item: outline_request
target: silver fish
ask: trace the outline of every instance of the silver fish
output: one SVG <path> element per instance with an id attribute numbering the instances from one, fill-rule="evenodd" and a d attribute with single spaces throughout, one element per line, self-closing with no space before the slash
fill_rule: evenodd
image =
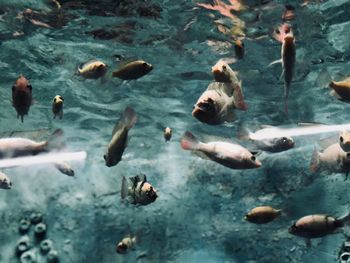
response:
<path id="1" fill-rule="evenodd" d="M 234 169 L 247 169 L 258 168 L 262 165 L 260 161 L 256 159 L 255 155 L 245 148 L 237 144 L 227 142 L 217 141 L 205 143 L 198 141 L 196 137 L 191 133 L 187 131 L 184 135 L 181 140 L 181 147 L 185 150 L 197 151 L 202 152 L 205 156 L 214 161 L 229 168 Z"/>
<path id="2" fill-rule="evenodd" d="M 106 74 L 108 66 L 104 63 L 101 61 L 95 60 L 94 60 L 81 64 L 78 68 L 78 74 L 88 79 L 96 79 L 102 77 Z"/>
<path id="3" fill-rule="evenodd" d="M 8 176 L 5 174 L 1 172 L 0 173 L 0 189 L 11 189 L 12 185 L 12 183 Z"/>
<path id="4" fill-rule="evenodd" d="M 47 141 L 37 142 L 28 139 L 22 138 L 4 138 L 0 139 L 0 159 L 13 158 L 23 156 L 36 155 L 45 152 L 49 152 L 53 148 L 58 148 L 63 145 L 56 145 L 55 140 L 63 134 L 63 131 L 60 129 L 55 130 Z"/>
<path id="5" fill-rule="evenodd" d="M 296 222 L 288 229 L 289 233 L 298 236 L 303 237 L 309 239 L 322 237 L 334 233 L 338 229 L 344 226 L 344 223 L 350 220 L 350 214 L 342 218 L 337 219 L 328 215 L 316 214 L 312 215 L 305 216 L 300 219 Z"/>
<path id="6" fill-rule="evenodd" d="M 137 238 L 138 237 L 129 235 L 125 237 L 116 245 L 116 252 L 119 254 L 125 254 L 136 245 L 137 241 Z"/>
<path id="7" fill-rule="evenodd" d="M 107 153 L 103 156 L 105 160 L 106 166 L 111 167 L 117 165 L 121 160 L 124 151 L 127 145 L 128 138 L 128 134 L 129 130 L 133 127 L 136 122 L 137 118 L 135 111 L 131 108 L 127 107 L 124 111 L 122 116 L 118 122 L 113 130 L 112 134 L 112 138 L 107 148 Z"/>
<path id="8" fill-rule="evenodd" d="M 129 202 L 134 205 L 138 204 L 143 205 L 147 205 L 155 201 L 158 196 L 156 191 L 151 184 L 147 182 L 147 179 L 145 175 L 137 175 L 137 176 L 129 178 L 129 182 L 124 176 L 122 180 L 121 197 L 123 199 L 128 198 Z"/>

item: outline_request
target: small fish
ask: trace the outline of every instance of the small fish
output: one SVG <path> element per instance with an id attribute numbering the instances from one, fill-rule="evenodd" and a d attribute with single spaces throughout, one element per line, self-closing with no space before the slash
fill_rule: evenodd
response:
<path id="1" fill-rule="evenodd" d="M 234 118 L 234 111 L 235 107 L 234 100 L 232 93 L 233 93 L 231 84 L 227 83 L 214 82 L 210 83 L 207 89 L 199 98 L 193 108 L 192 115 L 194 117 L 200 121 L 212 125 L 217 125 L 222 123 L 226 121 L 232 121 Z"/>
<path id="2" fill-rule="evenodd" d="M 21 117 L 21 122 L 23 122 L 23 117 L 28 114 L 30 106 L 32 105 L 32 87 L 26 78 L 22 75 L 21 74 L 12 87 L 12 103 L 17 112 L 17 118 Z"/>
<path id="3" fill-rule="evenodd" d="M 344 130 L 340 132 L 339 139 L 339 144 L 341 148 L 342 148 L 344 152 L 350 152 L 350 132 L 346 130 Z"/>
<path id="4" fill-rule="evenodd" d="M 126 64 L 113 72 L 113 77 L 117 77 L 123 80 L 135 80 L 147 74 L 153 69 L 152 65 L 142 60 L 138 60 Z"/>
<path id="5" fill-rule="evenodd" d="M 112 138 L 108 146 L 106 154 L 103 156 L 105 160 L 106 166 L 111 167 L 117 165 L 121 160 L 124 151 L 127 145 L 128 138 L 128 134 L 129 130 L 133 127 L 136 122 L 137 118 L 135 111 L 131 107 L 126 107 L 119 121 L 114 128 L 112 134 Z"/>
<path id="6" fill-rule="evenodd" d="M 228 167 L 232 169 L 249 169 L 258 168 L 262 165 L 260 161 L 256 159 L 255 153 L 252 153 L 248 150 L 240 145 L 228 142 L 218 141 L 211 142 L 205 143 L 198 141 L 196 137 L 191 133 L 187 131 L 183 136 L 181 140 L 181 147 L 185 150 L 198 151 L 202 153 L 211 160 L 216 162 L 224 166 Z"/>
<path id="7" fill-rule="evenodd" d="M 166 142 L 170 140 L 172 136 L 172 129 L 170 127 L 166 127 L 164 131 L 164 138 Z"/>
<path id="8" fill-rule="evenodd" d="M 256 146 L 261 150 L 269 152 L 274 153 L 285 151 L 290 149 L 294 147 L 295 144 L 293 139 L 291 137 L 285 136 L 276 138 L 266 139 L 254 139 L 255 136 L 261 134 L 265 134 L 263 133 L 269 132 L 273 133 L 273 132 L 278 130 L 279 128 L 273 126 L 265 125 L 261 125 L 262 129 L 259 130 L 254 133 L 252 133 L 245 131 L 239 131 L 242 133 L 237 136 L 241 139 L 245 139 L 253 141 Z"/>
<path id="9" fill-rule="evenodd" d="M 0 189 L 5 189 L 7 190 L 12 188 L 12 183 L 8 176 L 5 174 L 1 172 L 0 173 Z"/>
<path id="10" fill-rule="evenodd" d="M 74 170 L 71 167 L 68 163 L 64 162 L 55 162 L 55 167 L 62 173 L 69 176 L 74 176 L 75 174 Z"/>
<path id="11" fill-rule="evenodd" d="M 322 237 L 331 234 L 335 233 L 336 230 L 343 227 L 345 223 L 350 220 L 350 214 L 342 218 L 337 219 L 327 215 L 316 214 L 312 215 L 305 216 L 300 219 L 289 228 L 288 232 L 293 235 L 309 239 Z"/>
<path id="12" fill-rule="evenodd" d="M 244 43 L 239 39 L 238 38 L 235 42 L 235 47 L 234 45 L 235 50 L 235 54 L 238 59 L 243 59 L 245 50 L 244 49 Z"/>
<path id="13" fill-rule="evenodd" d="M 21 156 L 25 156 L 36 155 L 45 152 L 47 152 L 54 148 L 58 148 L 62 146 L 61 143 L 57 145 L 56 141 L 61 135 L 62 137 L 63 131 L 60 129 L 55 130 L 47 141 L 37 142 L 28 139 L 22 138 L 4 138 L 0 139 L 0 159 L 20 157 Z"/>
<path id="14" fill-rule="evenodd" d="M 63 104 L 64 100 L 62 96 L 58 95 L 56 95 L 53 100 L 52 106 L 52 110 L 55 119 L 57 115 L 60 119 L 62 119 L 63 115 Z"/>
<path id="15" fill-rule="evenodd" d="M 296 57 L 296 52 L 295 39 L 292 30 L 288 24 L 285 24 L 281 26 L 274 36 L 274 38 L 282 43 L 281 52 L 281 59 L 280 59 L 269 64 L 271 65 L 277 63 L 282 63 L 282 74 L 284 78 L 284 91 L 285 107 L 285 111 L 288 115 L 288 103 L 289 91 L 291 83 L 294 73 Z"/>
<path id="16" fill-rule="evenodd" d="M 231 87 L 231 89 L 234 101 L 235 108 L 241 110 L 246 111 L 248 108 L 244 100 L 242 89 L 242 82 L 238 80 L 237 75 L 225 61 L 221 60 L 219 60 L 212 68 L 212 72 L 214 76 L 214 79 L 218 82 L 228 83 Z"/>
<path id="17" fill-rule="evenodd" d="M 268 223 L 272 221 L 281 215 L 281 210 L 279 210 L 269 206 L 262 206 L 254 208 L 246 214 L 245 219 L 246 220 L 253 223 L 258 224 L 263 224 Z"/>
<path id="18" fill-rule="evenodd" d="M 330 88 L 333 89 L 334 93 L 333 94 L 337 97 L 341 99 L 346 101 L 350 101 L 350 78 L 348 78 L 346 79 L 338 82 L 334 81 L 331 81 L 329 85 Z"/>
<path id="19" fill-rule="evenodd" d="M 136 205 L 138 204 L 143 205 L 147 205 L 155 201 L 158 196 L 156 191 L 151 184 L 147 182 L 147 180 L 146 176 L 141 174 L 134 177 L 130 177 L 128 182 L 124 176 L 122 180 L 121 197 L 123 199 L 127 198 L 130 203 Z"/>
<path id="20" fill-rule="evenodd" d="M 327 171 L 333 173 L 346 173 L 346 174 L 350 172 L 350 153 L 344 152 L 339 143 L 335 143 L 327 148 L 322 152 L 320 152 L 315 149 L 312 158 L 310 166 L 311 171 L 315 172 L 320 171 Z"/>
<path id="21" fill-rule="evenodd" d="M 104 63 L 101 61 L 95 60 L 94 60 L 81 64 L 78 68 L 78 74 L 88 79 L 96 79 L 102 77 L 106 74 L 108 66 Z"/>
<path id="22" fill-rule="evenodd" d="M 132 237 L 131 235 L 128 235 L 122 239 L 116 246 L 116 252 L 119 254 L 125 254 L 136 245 L 137 241 L 137 237 L 136 236 Z"/>

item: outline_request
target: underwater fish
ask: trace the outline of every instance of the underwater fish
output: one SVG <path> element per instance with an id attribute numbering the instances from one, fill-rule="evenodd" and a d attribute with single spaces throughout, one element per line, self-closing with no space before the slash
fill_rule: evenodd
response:
<path id="1" fill-rule="evenodd" d="M 288 229 L 288 232 L 293 235 L 306 238 L 307 239 L 317 238 L 325 236 L 329 234 L 333 234 L 338 229 L 343 227 L 345 223 L 350 220 L 350 214 L 342 218 L 337 219 L 328 215 L 317 214 L 305 216 L 301 218 Z"/>
<path id="2" fill-rule="evenodd" d="M 69 176 L 74 176 L 75 174 L 74 170 L 71 167 L 68 163 L 64 162 L 55 162 L 55 164 L 54 164 L 57 169 L 62 173 Z"/>
<path id="3" fill-rule="evenodd" d="M 137 241 L 137 237 L 135 236 L 128 235 L 122 239 L 116 246 L 116 252 L 119 254 L 125 254 L 136 245 Z"/>
<path id="4" fill-rule="evenodd" d="M 249 150 L 245 148 L 240 145 L 228 142 L 220 141 L 215 141 L 207 143 L 200 142 L 193 134 L 188 131 L 182 136 L 181 142 L 181 147 L 185 150 L 197 151 L 202 153 L 209 159 L 229 168 L 234 169 L 249 169 L 258 168 L 262 165 L 260 161 L 256 159 L 255 153 L 251 153 Z"/>
<path id="5" fill-rule="evenodd" d="M 88 79 L 96 79 L 102 77 L 106 74 L 108 66 L 104 63 L 102 61 L 96 60 L 91 60 L 91 61 L 81 64 L 78 68 L 78 74 Z"/>
<path id="6" fill-rule="evenodd" d="M 57 144 L 56 140 L 61 136 L 62 136 L 63 132 L 61 129 L 56 129 L 51 135 L 47 141 L 37 142 L 28 139 L 22 138 L 0 138 L 0 159 L 13 158 L 23 156 L 36 155 L 44 152 L 48 152 L 52 149 L 56 148 L 60 148 L 63 144 Z"/>
<path id="7" fill-rule="evenodd" d="M 172 136 L 172 129 L 170 127 L 166 127 L 164 131 L 164 138 L 166 142 L 170 140 Z"/>
<path id="8" fill-rule="evenodd" d="M 248 107 L 247 106 L 244 100 L 242 89 L 242 82 L 238 80 L 237 75 L 225 61 L 221 60 L 219 60 L 212 68 L 212 72 L 214 76 L 215 81 L 220 82 L 226 83 L 231 86 L 230 91 L 234 93 L 227 95 L 232 96 L 233 96 L 235 108 L 241 110 L 246 111 Z"/>
<path id="9" fill-rule="evenodd" d="M 127 145 L 128 138 L 128 134 L 129 130 L 133 127 L 137 120 L 137 116 L 134 110 L 130 107 L 126 107 L 119 121 L 114 128 L 112 134 L 112 138 L 107 148 L 107 153 L 103 156 L 107 167 L 111 167 L 117 165 L 121 160 L 124 151 Z"/>
<path id="10" fill-rule="evenodd" d="M 192 116 L 204 123 L 212 125 L 217 125 L 222 123 L 226 121 L 232 121 L 234 118 L 234 108 L 235 110 L 234 98 L 232 95 L 232 86 L 228 83 L 212 82 L 204 92 L 199 98 L 193 108 Z"/>
<path id="11" fill-rule="evenodd" d="M 346 152 L 350 152 L 350 132 L 346 130 L 342 130 L 340 133 L 339 138 L 339 144 L 342 149 Z"/>
<path id="12" fill-rule="evenodd" d="M 7 189 L 5 190 L 11 189 L 12 185 L 12 183 L 8 176 L 5 174 L 1 172 L 0 173 L 0 189 Z"/>
<path id="13" fill-rule="evenodd" d="M 134 177 L 130 177 L 128 181 L 127 180 L 123 175 L 121 193 L 121 198 L 123 199 L 127 198 L 130 203 L 136 205 L 138 204 L 143 205 L 147 205 L 155 201 L 158 196 L 156 191 L 151 184 L 147 182 L 147 179 L 145 175 L 141 174 Z"/>
<path id="14" fill-rule="evenodd" d="M 296 52 L 295 39 L 292 30 L 288 24 L 284 24 L 280 26 L 278 32 L 275 32 L 274 36 L 276 40 L 280 41 L 282 43 L 281 52 L 281 59 L 275 61 L 269 64 L 271 65 L 277 63 L 282 63 L 282 74 L 280 75 L 284 77 L 284 90 L 285 108 L 285 112 L 288 113 L 288 103 L 289 91 L 291 83 L 294 73 L 296 57 Z"/>
<path id="15" fill-rule="evenodd" d="M 122 66 L 118 69 L 114 71 L 113 72 L 113 77 L 117 77 L 123 80 L 135 80 L 147 74 L 153 69 L 152 65 L 142 60 L 138 60 L 126 64 Z"/>
<path id="16" fill-rule="evenodd" d="M 254 133 L 249 132 L 242 129 L 239 131 L 238 138 L 241 139 L 250 140 L 261 150 L 269 152 L 274 153 L 285 151 L 290 149 L 294 147 L 295 144 L 293 139 L 290 137 L 286 136 L 268 139 L 255 139 L 255 137 L 259 137 L 260 134 L 264 134 L 268 133 L 272 134 L 276 131 L 280 131 L 280 129 L 276 127 L 267 125 L 261 125 L 261 129 L 257 131 Z"/>
<path id="17" fill-rule="evenodd" d="M 60 119 L 62 119 L 63 115 L 63 104 L 64 100 L 62 96 L 58 95 L 56 95 L 53 100 L 52 106 L 52 110 L 55 119 L 57 115 Z"/>
<path id="18" fill-rule="evenodd" d="M 331 81 L 329 85 L 330 88 L 333 89 L 332 95 L 342 100 L 349 101 L 350 101 L 350 77 L 342 81 L 337 82 L 335 81 Z"/>
<path id="19" fill-rule="evenodd" d="M 244 43 L 239 39 L 238 38 L 235 42 L 235 47 L 234 45 L 235 50 L 235 54 L 238 59 L 243 59 L 245 50 L 244 49 Z"/>
<path id="20" fill-rule="evenodd" d="M 263 224 L 268 223 L 272 221 L 281 215 L 281 210 L 268 206 L 259 206 L 261 207 L 256 207 L 251 210 L 246 214 L 245 219 L 246 220 L 253 223 L 258 224 Z"/>
<path id="21" fill-rule="evenodd" d="M 310 166 L 311 171 L 315 172 L 320 171 L 327 171 L 333 173 L 346 173 L 346 176 L 350 171 L 350 153 L 344 152 L 339 143 L 335 143 L 327 148 L 322 152 L 320 152 L 315 148 L 312 158 Z"/>
<path id="22" fill-rule="evenodd" d="M 21 122 L 23 122 L 23 117 L 28 114 L 30 106 L 32 105 L 32 87 L 26 78 L 22 75 L 21 74 L 12 87 L 12 103 L 17 112 L 17 118 L 21 117 Z"/>

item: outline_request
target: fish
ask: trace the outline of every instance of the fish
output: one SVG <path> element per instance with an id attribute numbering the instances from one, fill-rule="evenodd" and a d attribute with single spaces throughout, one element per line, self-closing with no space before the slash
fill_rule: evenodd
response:
<path id="1" fill-rule="evenodd" d="M 239 132 L 238 136 L 240 139 L 251 140 L 259 149 L 267 152 L 276 153 L 286 151 L 293 148 L 295 145 L 293 138 L 286 136 L 268 139 L 256 139 L 253 137 L 258 137 L 260 133 L 261 134 L 266 134 L 264 133 L 269 132 L 273 133 L 274 131 L 281 130 L 278 128 L 273 126 L 265 125 L 261 125 L 261 129 L 253 133 L 243 130 Z"/>
<path id="2" fill-rule="evenodd" d="M 24 156 L 36 155 L 41 153 L 48 152 L 53 149 L 63 147 L 62 143 L 58 142 L 57 143 L 57 139 L 63 135 L 63 131 L 60 129 L 56 129 L 51 135 L 47 141 L 37 142 L 29 139 L 23 138 L 0 138 L 0 159 L 21 157 Z"/>
<path id="3" fill-rule="evenodd" d="M 234 49 L 235 47 L 235 54 L 238 59 L 243 59 L 245 50 L 244 49 L 244 43 L 239 39 L 238 38 L 235 42 Z"/>
<path id="4" fill-rule="evenodd" d="M 101 61 L 97 60 L 92 60 L 82 64 L 78 67 L 78 69 L 77 73 L 87 79 L 96 79 L 102 77 L 106 74 L 108 67 L 106 64 Z"/>
<path id="5" fill-rule="evenodd" d="M 329 234 L 333 234 L 338 229 L 343 227 L 345 223 L 347 223 L 350 219 L 350 214 L 342 218 L 337 219 L 328 215 L 320 214 L 311 215 L 305 216 L 296 221 L 288 230 L 289 233 L 296 236 L 303 237 L 310 240 L 310 239 L 323 237 Z"/>
<path id="6" fill-rule="evenodd" d="M 339 143 L 336 143 L 331 145 L 321 152 L 319 152 L 315 147 L 310 165 L 311 172 L 323 171 L 327 171 L 331 173 L 344 173 L 347 175 L 350 171 L 350 152 L 344 152 Z"/>
<path id="7" fill-rule="evenodd" d="M 232 94 L 234 101 L 235 108 L 244 111 L 246 111 L 248 108 L 244 100 L 242 89 L 242 82 L 238 80 L 237 75 L 237 73 L 233 71 L 229 65 L 223 60 L 219 60 L 212 68 L 212 72 L 214 76 L 215 81 L 220 82 L 227 83 L 231 88 L 229 89 L 233 92 Z"/>
<path id="8" fill-rule="evenodd" d="M 166 127 L 164 130 L 164 138 L 166 142 L 170 140 L 172 136 L 172 129 L 170 127 Z"/>
<path id="9" fill-rule="evenodd" d="M 111 167 L 117 165 L 121 161 L 123 153 L 127 145 L 128 139 L 128 133 L 131 128 L 135 125 L 137 118 L 135 111 L 130 107 L 126 107 L 119 121 L 114 128 L 112 133 L 112 137 L 107 148 L 107 150 L 104 156 L 105 163 L 107 167 Z"/>
<path id="10" fill-rule="evenodd" d="M 119 254 L 125 254 L 136 245 L 137 241 L 137 237 L 135 236 L 127 235 L 127 236 L 123 238 L 120 242 L 117 243 L 116 248 L 116 252 Z"/>
<path id="11" fill-rule="evenodd" d="M 190 131 L 186 131 L 181 140 L 181 145 L 182 149 L 187 150 L 196 151 L 204 154 L 207 158 L 224 166 L 233 169 L 249 169 L 258 168 L 262 165 L 260 161 L 256 158 L 255 154 L 240 145 L 229 142 L 221 141 L 214 141 L 207 143 L 200 142 Z"/>
<path id="12" fill-rule="evenodd" d="M 192 116 L 204 123 L 211 125 L 217 125 L 222 123 L 226 121 L 232 121 L 234 118 L 234 110 L 235 108 L 234 99 L 232 95 L 231 85 L 227 83 L 212 82 L 204 92 L 199 98 L 196 103 L 193 107 Z"/>
<path id="13" fill-rule="evenodd" d="M 339 144 L 343 151 L 346 152 L 350 152 L 350 132 L 346 130 L 342 130 L 339 135 Z"/>
<path id="14" fill-rule="evenodd" d="M 284 24 L 280 26 L 278 32 L 275 32 L 274 36 L 276 40 L 280 41 L 282 43 L 281 50 L 281 59 L 275 61 L 269 64 L 272 65 L 278 63 L 282 63 L 282 74 L 280 75 L 284 77 L 284 93 L 285 107 L 285 111 L 288 115 L 288 102 L 289 92 L 295 69 L 296 53 L 295 36 L 294 38 L 293 32 L 291 28 L 288 24 Z"/>
<path id="15" fill-rule="evenodd" d="M 62 96 L 58 95 L 56 95 L 53 100 L 52 107 L 52 111 L 54 115 L 54 119 L 55 119 L 57 115 L 61 120 L 63 116 L 63 104 L 64 100 Z"/>
<path id="16" fill-rule="evenodd" d="M 251 210 L 246 214 L 245 219 L 246 220 L 253 223 L 258 224 L 263 224 L 268 223 L 272 221 L 281 215 L 281 210 L 273 208 L 274 207 L 268 206 L 259 206 L 261 207 L 256 207 Z"/>
<path id="17" fill-rule="evenodd" d="M 56 168 L 57 169 L 62 173 L 69 176 L 74 176 L 75 174 L 74 170 L 71 167 L 68 163 L 64 162 L 55 162 L 55 164 L 54 164 Z"/>
<path id="18" fill-rule="evenodd" d="M 154 202 L 157 198 L 158 197 L 156 189 L 149 183 L 148 184 L 147 179 L 145 175 L 141 174 L 134 177 L 130 177 L 128 181 L 123 175 L 122 182 L 121 192 L 121 196 L 122 200 L 127 198 L 130 203 L 136 205 L 147 205 Z"/>
<path id="19" fill-rule="evenodd" d="M 331 81 L 329 85 L 329 86 L 333 91 L 333 95 L 334 95 L 339 98 L 346 101 L 350 101 L 350 77 L 342 81 L 337 82 L 335 81 Z"/>
<path id="20" fill-rule="evenodd" d="M 5 174 L 1 172 L 0 173 L 0 189 L 4 189 L 8 190 L 12 188 L 12 183 L 8 176 Z"/>
<path id="21" fill-rule="evenodd" d="M 152 71 L 154 66 L 148 63 L 143 60 L 137 60 L 126 64 L 117 69 L 118 70 L 113 71 L 113 77 L 115 77 L 119 78 L 123 80 L 135 80 L 142 77 Z"/>
<path id="22" fill-rule="evenodd" d="M 28 114 L 30 107 L 31 106 L 33 102 L 32 97 L 32 86 L 28 81 L 23 75 L 20 75 L 12 87 L 12 102 L 13 106 L 16 110 L 17 114 L 17 118 L 21 117 L 21 122 L 23 122 L 23 117 Z"/>

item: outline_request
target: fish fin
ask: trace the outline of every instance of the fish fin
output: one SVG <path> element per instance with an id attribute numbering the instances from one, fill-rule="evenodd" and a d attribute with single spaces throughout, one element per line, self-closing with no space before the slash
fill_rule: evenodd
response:
<path id="1" fill-rule="evenodd" d="M 181 140 L 181 147 L 185 150 L 198 150 L 199 143 L 200 143 L 197 139 L 191 132 L 187 131 L 186 131 Z"/>
<path id="2" fill-rule="evenodd" d="M 329 146 L 333 144 L 338 143 L 339 136 L 337 135 L 332 135 L 334 136 L 330 136 L 326 138 L 322 139 L 317 143 L 324 149 L 328 148 Z"/>
<path id="3" fill-rule="evenodd" d="M 135 112 L 130 106 L 126 107 L 121 118 L 120 117 L 120 121 L 117 123 L 112 132 L 112 137 L 120 128 L 124 127 L 128 130 L 133 127 L 137 120 L 137 116 Z"/>
<path id="4" fill-rule="evenodd" d="M 228 57 L 226 58 L 222 58 L 218 61 L 221 61 L 227 64 L 233 64 L 237 62 L 237 59 L 234 57 Z"/>
<path id="5" fill-rule="evenodd" d="M 331 90 L 333 91 L 330 91 L 329 95 L 336 98 L 337 99 L 344 102 L 348 102 L 350 101 L 346 100 L 339 95 L 335 90 Z"/>
<path id="6" fill-rule="evenodd" d="M 127 179 L 126 179 L 124 175 L 122 178 L 121 194 L 121 198 L 124 199 L 128 196 L 128 192 L 129 192 Z"/>
<path id="7" fill-rule="evenodd" d="M 285 70 L 283 69 L 280 75 L 279 80 L 280 82 L 282 80 L 285 72 Z"/>
<path id="8" fill-rule="evenodd" d="M 278 59 L 278 60 L 273 61 L 266 67 L 269 67 L 273 65 L 278 63 L 282 63 L 282 59 Z"/>
<path id="9" fill-rule="evenodd" d="M 139 182 L 146 182 L 147 180 L 146 175 L 142 174 L 135 176 L 136 181 Z"/>
<path id="10" fill-rule="evenodd" d="M 350 223 L 350 213 L 347 214 L 347 215 L 338 219 L 336 219 L 342 223 L 342 224 L 346 224 L 349 225 Z"/>
<path id="11" fill-rule="evenodd" d="M 315 148 L 317 147 L 315 147 L 312 157 L 310 165 L 310 168 L 312 172 L 317 172 L 317 171 L 319 168 L 319 153 L 317 149 Z"/>
<path id="12" fill-rule="evenodd" d="M 238 131 L 237 129 L 236 137 L 240 140 L 250 140 L 250 133 L 248 129 L 244 126 L 242 124 L 238 126 Z"/>
<path id="13" fill-rule="evenodd" d="M 45 143 L 45 149 L 49 151 L 50 150 L 56 149 L 57 150 L 61 149 L 66 146 L 65 145 L 62 141 L 63 131 L 62 129 L 56 129 L 50 136 L 46 142 Z"/>
<path id="14" fill-rule="evenodd" d="M 330 85 L 329 84 L 332 80 L 332 79 L 329 73 L 326 69 L 322 70 L 321 71 L 317 77 L 315 81 L 315 84 L 317 87 L 326 88 Z"/>

